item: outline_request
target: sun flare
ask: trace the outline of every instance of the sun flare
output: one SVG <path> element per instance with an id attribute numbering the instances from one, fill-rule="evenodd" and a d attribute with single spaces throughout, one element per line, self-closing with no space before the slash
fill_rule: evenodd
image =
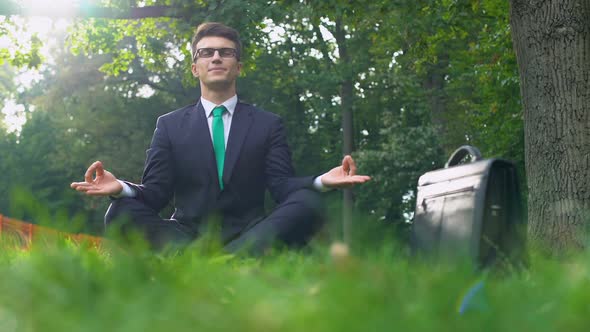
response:
<path id="1" fill-rule="evenodd" d="M 37 12 L 35 13 L 44 12 L 47 14 L 60 14 L 63 16 L 67 16 L 76 12 L 80 5 L 80 0 L 50 0 L 52 1 L 44 0 L 18 0 L 17 3 L 23 8 L 25 12 Z"/>
<path id="2" fill-rule="evenodd" d="M 17 2 L 24 10 L 45 11 L 56 13 L 61 13 L 59 18 L 54 18 L 43 16 L 14 16 L 9 19 L 12 23 L 3 27 L 7 33 L 0 35 L 0 49 L 13 57 L 17 52 L 26 53 L 31 50 L 31 39 L 34 35 L 44 41 L 40 51 L 44 61 L 39 68 L 20 68 L 14 70 L 12 78 L 16 88 L 14 92 L 4 96 L 4 100 L 0 100 L 0 127 L 9 132 L 19 132 L 26 121 L 26 113 L 32 111 L 32 105 L 25 105 L 17 101 L 17 95 L 43 79 L 42 71 L 50 64 L 55 63 L 50 53 L 50 48 L 55 46 L 58 41 L 55 37 L 64 33 L 71 24 L 71 18 L 65 18 L 70 11 L 74 13 L 79 0 L 21 0 Z"/>

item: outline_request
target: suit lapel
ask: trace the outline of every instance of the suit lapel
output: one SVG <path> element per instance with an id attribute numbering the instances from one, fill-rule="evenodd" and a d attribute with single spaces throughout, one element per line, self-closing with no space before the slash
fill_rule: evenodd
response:
<path id="1" fill-rule="evenodd" d="M 204 109 L 199 99 L 199 101 L 196 106 L 188 111 L 186 114 L 189 129 L 187 130 L 189 137 L 188 141 L 191 145 L 195 143 L 195 148 L 203 152 L 198 154 L 205 157 L 202 162 L 206 163 L 206 167 L 211 178 L 217 179 L 217 170 L 212 141 L 208 124 Z"/>
<path id="2" fill-rule="evenodd" d="M 252 109 L 238 102 L 235 109 L 232 120 L 228 142 L 226 148 L 226 155 L 224 167 L 223 181 L 226 185 L 231 177 L 235 165 L 238 159 L 242 145 L 253 122 Z"/>

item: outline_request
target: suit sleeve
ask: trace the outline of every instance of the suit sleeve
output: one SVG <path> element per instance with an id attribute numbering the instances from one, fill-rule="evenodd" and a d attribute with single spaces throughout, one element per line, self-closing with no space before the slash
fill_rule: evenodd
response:
<path id="1" fill-rule="evenodd" d="M 127 183 L 133 188 L 137 195 L 137 198 L 156 211 L 159 211 L 167 205 L 173 194 L 174 182 L 172 150 L 168 133 L 165 123 L 160 117 L 156 124 L 156 128 L 149 148 L 146 152 L 146 160 L 141 185 Z"/>
<path id="2" fill-rule="evenodd" d="M 265 167 L 266 185 L 276 203 L 280 203 L 286 199 L 290 193 L 303 188 L 312 188 L 313 182 L 313 177 L 295 177 L 295 173 L 293 168 L 290 149 L 287 143 L 286 132 L 282 121 L 278 116 L 273 123 L 270 131 L 268 148 L 265 161 Z"/>

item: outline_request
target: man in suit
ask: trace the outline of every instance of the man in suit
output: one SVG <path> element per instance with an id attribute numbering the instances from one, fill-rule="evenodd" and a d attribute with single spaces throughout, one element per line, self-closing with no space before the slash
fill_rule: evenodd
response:
<path id="1" fill-rule="evenodd" d="M 187 243 L 203 233 L 210 219 L 218 218 L 221 225 L 221 239 L 227 250 L 234 251 L 247 247 L 256 252 L 261 252 L 277 241 L 289 246 L 302 246 L 318 229 L 322 221 L 322 207 L 318 192 L 332 188 L 344 188 L 368 181 L 369 176 L 357 175 L 354 160 L 349 156 L 345 157 L 341 165 L 318 177 L 295 177 L 285 131 L 280 117 L 239 101 L 236 94 L 236 80 L 241 70 L 241 45 L 237 31 L 219 23 L 205 23 L 198 27 L 192 41 L 193 62 L 191 67 L 192 75 L 200 80 L 201 96 L 198 102 L 159 117 L 147 156 L 141 185 L 135 184 L 118 179 L 104 168 L 100 161 L 93 163 L 85 173 L 85 181 L 72 183 L 72 188 L 92 196 L 110 196 L 114 199 L 105 216 L 105 226 L 109 226 L 120 217 L 127 216 L 131 223 L 125 225 L 141 231 L 153 246 L 160 247 L 169 243 Z M 264 216 L 264 195 L 267 188 L 278 205 L 268 216 Z M 175 213 L 169 219 L 162 219 L 157 213 L 174 198 Z"/>

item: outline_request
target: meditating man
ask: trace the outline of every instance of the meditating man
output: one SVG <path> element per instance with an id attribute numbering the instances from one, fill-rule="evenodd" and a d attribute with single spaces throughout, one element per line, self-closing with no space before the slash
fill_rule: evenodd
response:
<path id="1" fill-rule="evenodd" d="M 218 220 L 221 230 L 221 239 L 226 249 L 232 252 L 246 247 L 255 252 L 260 252 L 277 242 L 290 246 L 303 246 L 319 228 L 323 219 L 319 192 L 333 188 L 345 188 L 371 180 L 369 176 L 357 175 L 354 160 L 349 156 L 345 156 L 341 165 L 320 176 L 295 177 L 285 131 L 280 117 L 239 101 L 236 92 L 236 80 L 242 68 L 240 60 L 242 51 L 238 31 L 219 23 L 204 23 L 198 27 L 192 41 L 192 75 L 200 80 L 201 96 L 198 102 L 159 117 L 147 155 L 141 184 L 135 184 L 118 179 L 104 168 L 100 161 L 93 163 L 86 172 L 84 182 L 73 182 L 71 187 L 88 195 L 99 196 L 110 196 L 113 200 L 105 216 L 106 228 L 118 220 L 128 220 L 124 227 L 139 230 L 155 248 L 170 243 L 187 243 L 201 236 L 211 220 Z M 265 215 L 264 199 L 267 188 L 278 205 L 269 215 Z M 175 210 L 170 219 L 163 219 L 158 214 L 173 197 Z"/>

